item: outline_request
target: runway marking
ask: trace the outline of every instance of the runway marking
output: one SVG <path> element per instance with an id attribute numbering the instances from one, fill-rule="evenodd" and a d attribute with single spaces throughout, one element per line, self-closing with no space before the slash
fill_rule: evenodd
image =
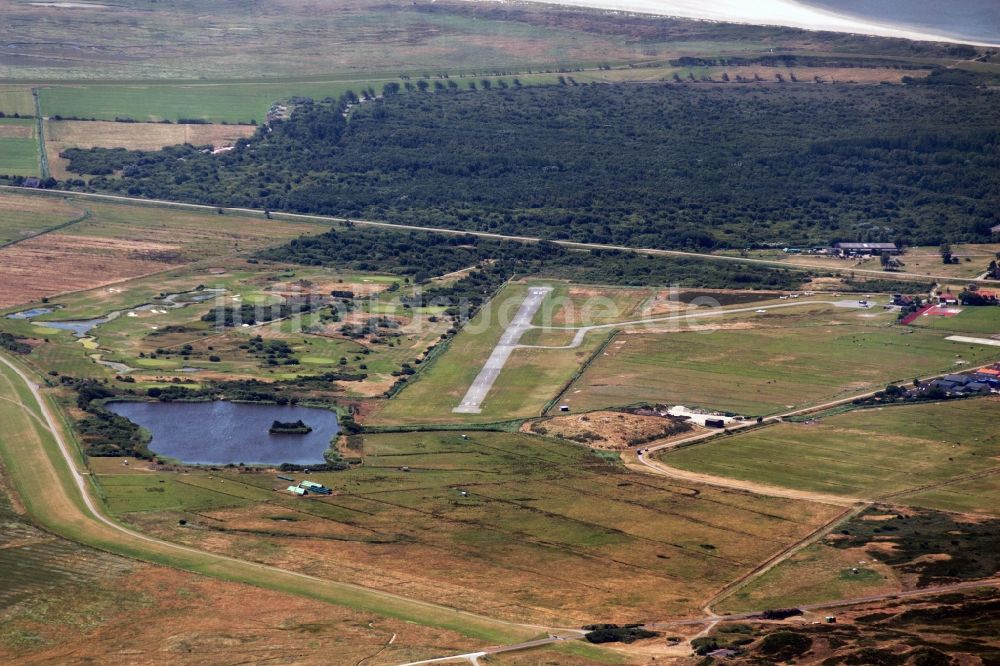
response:
<path id="1" fill-rule="evenodd" d="M 530 287 L 526 297 L 481 370 L 466 393 L 459 405 L 451 411 L 458 413 L 476 414 L 481 412 L 481 405 L 492 387 L 513 350 L 518 347 L 518 343 L 525 331 L 532 328 L 531 321 L 547 295 L 552 291 L 552 287 Z"/>

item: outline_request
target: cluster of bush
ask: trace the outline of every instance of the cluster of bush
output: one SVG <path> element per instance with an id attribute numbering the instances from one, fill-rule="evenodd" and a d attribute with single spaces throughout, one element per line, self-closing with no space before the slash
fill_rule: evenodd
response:
<path id="1" fill-rule="evenodd" d="M 0 348 L 13 353 L 24 355 L 30 353 L 32 349 L 31 345 L 24 342 L 25 338 L 24 336 L 12 334 L 7 332 L 0 332 Z"/>
<path id="2" fill-rule="evenodd" d="M 403 275 L 417 284 L 427 283 L 430 278 L 471 267 L 475 270 L 446 285 L 428 287 L 418 294 L 402 296 L 403 303 L 410 306 L 435 305 L 456 308 L 463 304 L 472 313 L 513 275 L 540 275 L 573 281 L 634 286 L 653 284 L 709 288 L 730 288 L 793 289 L 799 287 L 805 277 L 805 273 L 733 262 L 718 262 L 689 257 L 665 257 L 612 249 L 590 251 L 570 249 L 552 242 L 528 243 L 487 239 L 472 235 L 450 235 L 413 231 L 401 231 L 354 225 L 347 229 L 334 229 L 322 234 L 293 240 L 285 245 L 260 252 L 257 258 L 283 262 Z M 459 309 L 445 311 L 450 317 L 462 314 Z"/>
<path id="3" fill-rule="evenodd" d="M 587 631 L 584 637 L 588 642 L 596 644 L 614 642 L 632 643 L 638 640 L 657 637 L 660 633 L 644 629 L 641 624 L 628 624 L 624 625 L 608 624 L 597 624 L 584 626 Z"/>
<path id="4" fill-rule="evenodd" d="M 61 377 L 62 382 L 71 386 L 75 389 L 77 396 L 76 405 L 87 414 L 76 422 L 84 450 L 88 455 L 98 457 L 131 456 L 147 459 L 153 457 L 148 448 L 148 434 L 131 421 L 108 410 L 104 405 L 106 401 L 122 395 L 119 391 L 93 380 L 84 380 Z"/>

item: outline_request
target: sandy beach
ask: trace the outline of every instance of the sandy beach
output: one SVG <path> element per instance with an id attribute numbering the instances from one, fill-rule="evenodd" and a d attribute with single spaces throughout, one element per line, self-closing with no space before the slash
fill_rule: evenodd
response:
<path id="1" fill-rule="evenodd" d="M 894 37 L 917 40 L 978 43 L 955 39 L 946 35 L 904 28 L 887 24 L 874 22 L 826 11 L 790 0 L 537 0 L 549 4 L 575 6 L 655 15 L 758 25 L 778 25 L 808 29 Z M 980 43 L 985 46 L 996 45 Z"/>

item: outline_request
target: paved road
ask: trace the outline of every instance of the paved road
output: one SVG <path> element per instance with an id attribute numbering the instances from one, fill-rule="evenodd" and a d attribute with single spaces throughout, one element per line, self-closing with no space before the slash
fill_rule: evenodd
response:
<path id="1" fill-rule="evenodd" d="M 588 250 L 603 249 L 661 256 L 693 257 L 705 260 L 763 265 L 793 270 L 830 272 L 830 265 L 792 264 L 786 261 L 723 255 L 713 255 L 677 250 L 669 250 L 556 240 L 552 243 L 568 248 Z M 453 235 L 470 235 L 483 238 L 533 243 L 544 239 L 536 237 L 457 229 L 399 224 L 369 220 L 320 215 L 271 212 L 272 218 L 325 223 L 338 223 L 351 222 L 358 225 L 421 231 Z M 234 213 L 264 216 L 265 211 L 261 209 L 226 207 L 123 196 L 58 190 L 33 190 L 10 186 L 0 186 L 0 190 L 12 190 L 24 193 L 52 194 L 64 196 L 123 202 L 144 205 L 164 206 L 192 210 L 216 211 L 221 210 Z M 955 281 L 954 276 L 947 276 L 917 273 L 857 268 L 851 267 L 850 272 L 860 275 L 874 276 L 890 279 L 917 279 L 944 282 Z M 1000 285 L 1000 280 L 976 279 L 987 284 Z"/>
<path id="2" fill-rule="evenodd" d="M 531 321 L 547 295 L 552 291 L 552 287 L 532 287 L 510 323 L 507 327 L 481 370 L 458 406 L 451 411 L 458 413 L 480 413 L 482 403 L 524 333 L 532 327 Z"/>

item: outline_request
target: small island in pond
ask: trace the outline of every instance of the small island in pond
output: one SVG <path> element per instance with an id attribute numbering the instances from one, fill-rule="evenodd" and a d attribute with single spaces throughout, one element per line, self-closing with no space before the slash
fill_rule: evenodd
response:
<path id="1" fill-rule="evenodd" d="M 294 422 L 285 422 L 274 420 L 269 429 L 269 434 L 307 434 L 312 432 L 312 428 L 306 424 L 301 419 Z"/>

